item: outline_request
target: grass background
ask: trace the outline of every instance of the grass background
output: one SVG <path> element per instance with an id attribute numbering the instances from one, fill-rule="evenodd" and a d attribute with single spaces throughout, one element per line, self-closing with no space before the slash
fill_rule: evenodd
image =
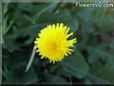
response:
<path id="1" fill-rule="evenodd" d="M 114 19 L 113 21 L 114 17 L 112 10 L 112 8 L 86 8 L 76 7 L 75 4 L 71 3 L 63 3 L 59 2 L 61 3 L 3 3 L 2 6 L 2 16 L 3 20 L 2 25 L 2 52 L 3 50 L 2 57 L 2 84 L 44 84 L 92 84 L 114 84 Z M 65 57 L 63 61 L 55 64 L 49 63 L 49 61 L 44 59 L 42 61 L 39 56 L 38 53 L 36 54 L 32 64 L 29 71 L 26 73 L 24 72 L 30 57 L 34 43 L 33 43 L 35 38 L 40 30 L 49 24 L 57 23 L 58 22 L 62 22 L 66 25 L 70 27 L 72 32 L 76 33 L 73 35 L 78 38 L 78 42 L 75 46 L 75 52 L 67 57 Z"/>

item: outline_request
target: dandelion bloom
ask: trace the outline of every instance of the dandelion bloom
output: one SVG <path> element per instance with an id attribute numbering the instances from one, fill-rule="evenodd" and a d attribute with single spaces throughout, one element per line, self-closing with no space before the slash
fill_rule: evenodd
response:
<path id="1" fill-rule="evenodd" d="M 64 57 L 64 56 L 68 56 L 67 55 L 72 53 L 70 52 L 74 50 L 70 48 L 74 46 L 72 45 L 77 42 L 76 38 L 71 39 L 67 39 L 72 35 L 73 35 L 73 31 L 72 33 L 68 33 L 70 28 L 69 28 L 62 23 L 58 23 L 56 24 L 48 25 L 48 26 L 42 29 L 38 35 L 38 39 L 37 37 L 35 41 L 34 40 L 35 46 L 33 47 L 37 49 L 36 53 L 37 52 L 39 52 L 39 55 L 41 55 L 41 59 L 43 58 L 47 58 L 51 61 L 50 62 L 56 63 L 55 62 L 61 61 Z"/>

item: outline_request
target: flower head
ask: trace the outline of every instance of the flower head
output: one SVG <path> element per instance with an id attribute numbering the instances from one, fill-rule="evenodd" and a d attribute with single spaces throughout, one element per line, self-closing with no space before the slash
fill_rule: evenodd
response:
<path id="1" fill-rule="evenodd" d="M 41 58 L 47 58 L 51 61 L 50 62 L 56 63 L 55 62 L 61 61 L 64 57 L 64 56 L 68 56 L 67 55 L 72 53 L 70 52 L 74 50 L 70 48 L 74 46 L 72 45 L 77 42 L 76 38 L 70 39 L 71 40 L 67 39 L 72 35 L 74 34 L 72 33 L 68 33 L 70 28 L 69 28 L 62 23 L 59 24 L 59 23 L 56 24 L 48 25 L 47 27 L 43 28 L 39 34 L 38 33 L 38 38 L 36 38 L 35 42 L 34 40 L 35 46 L 36 50 L 37 48 L 37 53 L 38 51 L 40 56 L 41 54 Z"/>

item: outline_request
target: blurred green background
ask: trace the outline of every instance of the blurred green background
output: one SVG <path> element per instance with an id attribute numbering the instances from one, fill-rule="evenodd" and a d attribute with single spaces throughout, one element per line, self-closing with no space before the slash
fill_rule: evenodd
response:
<path id="1" fill-rule="evenodd" d="M 114 17 L 112 10 L 112 8 L 86 8 L 76 7 L 75 4 L 71 3 L 64 3 L 58 2 L 60 3 L 4 3 L 2 4 L 3 8 L 2 13 L 3 17 L 2 32 L 2 52 L 3 50 L 2 57 L 2 84 L 14 84 L 18 83 L 23 84 L 114 84 L 114 19 L 113 21 Z M 63 23 L 69 27 L 70 27 L 73 32 L 75 33 L 74 36 L 77 37 L 78 42 L 75 46 L 75 52 L 67 57 L 66 56 L 62 62 L 58 62 L 54 64 L 53 63 L 49 63 L 49 60 L 41 59 L 37 52 L 37 54 L 36 54 L 32 64 L 28 72 L 24 72 L 30 57 L 34 44 L 34 40 L 40 30 L 49 24 L 57 23 L 58 22 Z"/>

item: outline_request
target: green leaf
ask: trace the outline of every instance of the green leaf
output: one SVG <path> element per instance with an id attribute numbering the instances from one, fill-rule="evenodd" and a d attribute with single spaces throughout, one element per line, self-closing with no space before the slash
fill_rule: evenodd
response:
<path id="1" fill-rule="evenodd" d="M 114 73 L 113 74 L 114 69 L 114 59 L 113 55 L 110 55 L 112 54 L 108 52 L 97 47 L 98 48 L 88 47 L 87 48 L 88 50 L 90 55 L 89 58 L 89 63 L 93 64 L 92 65 L 91 72 L 92 76 L 89 75 L 89 77 L 94 79 L 94 78 L 98 80 L 94 80 L 94 83 L 106 84 L 104 83 L 109 84 L 113 83 L 114 79 L 114 75 L 113 77 Z M 100 61 L 99 60 L 100 57 L 105 63 L 103 63 Z M 97 82 L 98 81 L 100 82 Z"/>
<path id="2" fill-rule="evenodd" d="M 35 69 L 32 69 L 27 72 L 25 74 L 24 72 L 21 78 L 18 80 L 22 80 L 20 81 L 23 82 L 26 84 L 31 84 L 35 82 L 38 82 L 39 80 L 39 79 L 35 71 L 33 70 Z"/>
<path id="3" fill-rule="evenodd" d="M 12 20 L 9 25 L 7 25 L 8 17 L 7 18 L 3 18 L 4 21 L 3 22 L 2 30 L 3 36 L 9 31 L 13 23 Z"/>
<path id="4" fill-rule="evenodd" d="M 95 22 L 97 27 L 99 28 L 99 32 L 100 32 L 102 36 L 103 34 L 104 39 L 105 37 L 106 39 L 109 34 L 110 33 L 106 33 L 112 28 L 113 28 L 113 18 L 112 14 L 113 16 L 113 12 L 111 15 L 109 15 L 102 17 L 101 18 L 96 20 Z M 99 21 L 99 22 L 98 23 L 98 21 Z"/>
<path id="5" fill-rule="evenodd" d="M 70 12 L 66 9 L 64 10 L 59 10 L 61 11 L 54 14 L 50 12 L 47 11 L 45 15 L 45 13 L 41 15 L 43 16 L 40 16 L 38 22 L 43 23 L 45 23 L 47 21 L 49 21 L 47 22 L 51 24 L 58 23 L 63 23 L 68 26 L 71 30 L 69 30 L 75 33 L 78 29 L 79 25 L 79 23 L 76 17 L 73 18 Z M 47 18 L 47 16 L 48 16 L 48 17 Z"/>
<path id="6" fill-rule="evenodd" d="M 80 10 L 79 10 L 77 14 L 76 14 L 78 18 L 82 19 L 84 22 L 88 22 L 92 21 L 93 13 L 95 10 L 95 8 L 84 8 Z"/>
<path id="7" fill-rule="evenodd" d="M 3 75 L 6 80 L 6 82 L 11 82 L 15 81 L 14 76 L 12 71 L 10 70 L 5 66 L 3 71 L 2 72 Z"/>
<path id="8" fill-rule="evenodd" d="M 42 24 L 40 25 L 39 23 L 38 25 L 33 25 L 32 27 L 29 28 L 27 28 L 25 30 L 23 28 L 22 33 L 19 34 L 24 36 L 29 36 L 29 39 L 25 41 L 25 43 L 27 45 L 31 44 L 33 42 L 34 38 L 36 37 L 41 28 L 47 25 L 46 24 Z M 23 32 L 24 32 L 24 33 Z M 22 33 L 23 33 L 23 34 Z"/>
<path id="9" fill-rule="evenodd" d="M 55 75 L 47 73 L 45 75 L 45 81 L 47 81 L 43 83 L 54 84 L 68 84 L 67 80 L 64 78 L 58 75 Z"/>
<path id="10" fill-rule="evenodd" d="M 89 56 L 89 60 L 88 58 L 89 63 L 93 63 L 100 58 L 105 59 L 105 60 L 111 58 L 113 58 L 113 55 L 105 50 L 102 46 L 101 48 L 99 47 L 92 47 L 89 46 L 85 48 L 88 50 Z M 104 49 L 101 49 L 102 48 Z"/>
<path id="11" fill-rule="evenodd" d="M 31 69 L 25 73 L 25 71 L 24 71 L 26 66 L 26 62 L 21 60 L 22 61 L 17 62 L 16 60 L 15 63 L 12 64 L 16 64 L 12 66 L 11 69 L 13 72 L 12 72 L 15 77 L 15 83 L 22 83 L 29 84 L 39 81 L 39 78 L 33 67 L 29 68 Z"/>
<path id="12" fill-rule="evenodd" d="M 54 70 L 61 74 L 69 77 L 70 76 L 74 76 L 80 79 L 85 77 L 88 73 L 89 68 L 87 63 L 85 62 L 84 57 L 83 57 L 78 49 L 76 49 L 74 53 L 70 56 L 69 57 L 65 57 L 65 59 L 61 62 L 62 66 L 63 67 L 59 67 L 59 69 L 54 68 L 56 69 Z"/>
<path id="13" fill-rule="evenodd" d="M 105 80 L 102 78 L 90 73 L 90 75 L 89 73 L 85 79 L 87 85 L 88 84 L 92 85 L 92 84 L 96 85 L 101 84 L 106 84 L 104 85 L 108 84 L 106 85 L 112 84 L 106 80 Z"/>
<path id="14" fill-rule="evenodd" d="M 41 10 L 40 8 L 40 10 L 37 14 L 36 12 L 36 15 L 33 17 L 34 21 L 38 21 L 36 20 L 44 13 L 46 13 L 46 11 L 51 11 L 52 12 L 54 8 L 55 8 L 57 3 L 51 3 L 51 4 L 47 6 Z"/>
<path id="15" fill-rule="evenodd" d="M 110 62 L 109 61 L 106 63 L 106 65 L 103 65 L 100 62 L 97 62 L 94 65 L 91 72 L 91 73 L 100 79 L 105 82 L 101 82 L 102 84 L 108 83 L 108 84 L 113 84 L 114 82 L 113 81 L 114 81 L 114 76 L 113 76 L 114 74 L 113 71 L 114 71 L 114 69 L 113 68 L 111 68 L 112 65 L 109 64 Z M 107 66 L 109 66 L 107 67 Z M 112 63 L 111 63 L 112 64 Z M 108 68 L 109 67 L 109 68 Z"/>

